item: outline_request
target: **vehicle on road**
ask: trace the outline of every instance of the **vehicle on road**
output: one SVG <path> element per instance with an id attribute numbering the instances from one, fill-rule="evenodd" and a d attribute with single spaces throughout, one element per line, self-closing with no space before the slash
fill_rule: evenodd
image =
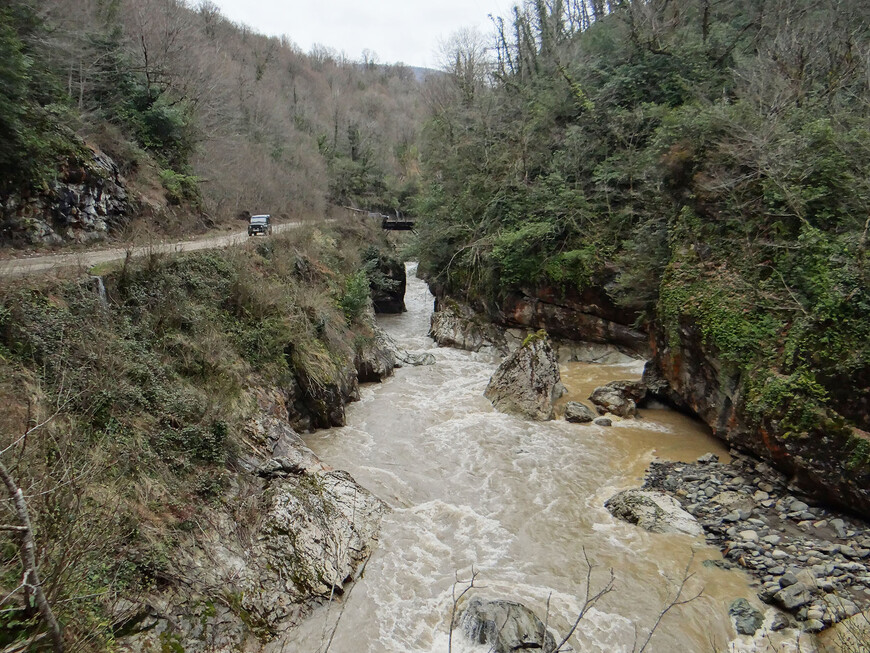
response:
<path id="1" fill-rule="evenodd" d="M 272 228 L 270 215 L 256 215 L 251 216 L 248 228 L 248 236 L 261 235 L 270 235 L 272 232 Z"/>

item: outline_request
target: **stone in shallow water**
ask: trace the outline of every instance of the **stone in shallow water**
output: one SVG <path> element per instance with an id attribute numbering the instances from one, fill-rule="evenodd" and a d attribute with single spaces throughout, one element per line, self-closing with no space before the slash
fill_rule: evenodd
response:
<path id="1" fill-rule="evenodd" d="M 659 533 L 681 533 L 691 535 L 703 535 L 703 529 L 691 514 L 683 510 L 679 502 L 666 494 L 649 490 L 629 489 L 615 495 L 606 502 L 605 506 L 615 517 L 639 526 L 649 531 Z"/>
<path id="2" fill-rule="evenodd" d="M 608 412 L 623 417 L 635 417 L 637 413 L 637 404 L 647 395 L 647 387 L 643 382 L 635 381 L 621 381 L 612 382 L 595 389 L 589 397 L 601 413 Z"/>
<path id="3" fill-rule="evenodd" d="M 539 618 L 527 607 L 519 603 L 503 600 L 488 601 L 475 597 L 469 601 L 459 620 L 458 629 L 472 642 L 485 645 L 495 653 L 512 653 L 519 650 L 533 649 L 548 652 L 555 650 L 556 642 Z"/>
<path id="4" fill-rule="evenodd" d="M 596 425 L 603 426 L 607 427 L 612 426 L 612 420 L 608 418 L 604 417 L 600 417 L 596 419 L 592 422 Z"/>
<path id="5" fill-rule="evenodd" d="M 574 423 L 585 423 L 593 421 L 596 417 L 596 413 L 587 406 L 579 402 L 567 402 L 565 409 L 565 420 Z"/>
<path id="6" fill-rule="evenodd" d="M 752 607 L 750 603 L 744 598 L 739 598 L 732 602 L 729 608 L 729 614 L 734 620 L 735 628 L 740 635 L 754 635 L 756 631 L 760 628 L 763 622 L 763 616 L 760 611 Z"/>

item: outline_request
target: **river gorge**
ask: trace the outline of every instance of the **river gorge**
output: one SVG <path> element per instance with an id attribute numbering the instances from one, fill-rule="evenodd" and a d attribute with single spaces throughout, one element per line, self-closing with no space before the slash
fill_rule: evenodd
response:
<path id="1" fill-rule="evenodd" d="M 320 606 L 298 631 L 266 646 L 269 651 L 312 651 L 355 652 L 447 652 L 454 592 L 459 595 L 474 571 L 477 575 L 471 595 L 521 601 L 561 635 L 567 632 L 582 606 L 586 590 L 587 558 L 592 564 L 592 593 L 605 586 L 612 568 L 615 588 L 586 613 L 570 643 L 579 651 L 631 651 L 643 643 L 661 611 L 671 600 L 688 566 L 692 574 L 682 597 L 702 595 L 666 615 L 646 651 L 721 651 L 780 650 L 795 633 L 736 638 L 727 611 L 732 600 L 744 597 L 764 612 L 746 573 L 719 568 L 720 552 L 695 536 L 650 533 L 610 516 L 603 503 L 619 490 L 640 485 L 647 467 L 655 457 L 691 461 L 710 451 L 728 461 L 728 451 L 698 421 L 664 408 L 642 410 L 639 419 L 614 419 L 613 427 L 574 424 L 563 421 L 533 422 L 496 412 L 482 393 L 498 362 L 498 354 L 437 347 L 427 335 L 433 298 L 410 264 L 406 297 L 407 313 L 379 317 L 380 324 L 402 349 L 433 353 L 436 365 L 399 368 L 393 378 L 363 387 L 361 401 L 347 407 L 347 426 L 306 435 L 306 443 L 326 464 L 349 471 L 360 484 L 388 503 L 392 511 L 384 517 L 378 544 L 359 581 L 338 601 Z M 594 387 L 615 379 L 640 379 L 644 362 L 617 357 L 609 364 L 570 363 L 561 367 L 569 399 L 585 400 Z M 487 651 L 454 634 L 452 651 Z M 768 626 L 775 611 L 767 607 Z"/>

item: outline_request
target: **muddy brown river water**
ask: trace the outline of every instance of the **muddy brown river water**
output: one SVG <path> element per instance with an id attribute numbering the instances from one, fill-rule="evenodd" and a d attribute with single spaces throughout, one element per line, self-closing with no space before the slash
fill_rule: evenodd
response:
<path id="1" fill-rule="evenodd" d="M 671 410 L 643 410 L 639 420 L 615 420 L 612 427 L 570 424 L 560 420 L 541 424 L 495 412 L 482 394 L 499 360 L 493 355 L 437 347 L 427 336 L 433 297 L 409 268 L 406 314 L 382 317 L 379 322 L 403 349 L 434 353 L 436 365 L 400 369 L 385 383 L 363 387 L 361 401 L 348 407 L 346 427 L 313 433 L 305 441 L 327 464 L 346 470 L 393 508 L 383 522 L 379 545 L 349 596 L 319 609 L 291 638 L 270 647 L 271 651 L 323 652 L 340 615 L 329 650 L 335 653 L 447 652 L 454 582 L 478 571 L 476 594 L 488 598 L 505 598 L 523 602 L 543 618 L 559 633 L 565 633 L 582 605 L 586 574 L 585 555 L 595 564 L 591 581 L 596 589 L 605 583 L 612 567 L 616 588 L 586 614 L 571 641 L 576 650 L 615 653 L 632 651 L 637 640 L 642 642 L 690 563 L 693 574 L 686 591 L 704 590 L 698 599 L 667 614 L 646 651 L 665 652 L 790 650 L 778 639 L 776 649 L 734 634 L 727 612 L 730 601 L 743 596 L 763 610 L 745 574 L 703 565 L 704 560 L 721 560 L 719 551 L 690 536 L 653 534 L 612 518 L 603 503 L 619 490 L 639 485 L 653 456 L 690 461 L 711 450 L 727 460 L 727 450 L 698 423 Z M 601 365 L 574 363 L 563 368 L 563 381 L 573 398 L 584 400 L 594 387 L 615 379 L 639 378 L 643 364 Z M 486 651 L 454 636 L 453 653 Z"/>

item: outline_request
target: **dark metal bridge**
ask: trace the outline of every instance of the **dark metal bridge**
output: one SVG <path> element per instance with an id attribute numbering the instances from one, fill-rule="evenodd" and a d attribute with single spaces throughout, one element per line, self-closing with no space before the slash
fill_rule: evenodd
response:
<path id="1" fill-rule="evenodd" d="M 416 219 L 411 217 L 405 216 L 398 212 L 394 215 L 390 215 L 344 206 L 345 209 L 359 215 L 363 215 L 368 218 L 377 219 L 381 220 L 382 229 L 387 230 L 393 230 L 410 231 L 414 230 Z"/>
<path id="2" fill-rule="evenodd" d="M 403 216 L 394 216 L 382 215 L 382 228 L 385 230 L 413 230 L 415 225 L 415 219 Z"/>

